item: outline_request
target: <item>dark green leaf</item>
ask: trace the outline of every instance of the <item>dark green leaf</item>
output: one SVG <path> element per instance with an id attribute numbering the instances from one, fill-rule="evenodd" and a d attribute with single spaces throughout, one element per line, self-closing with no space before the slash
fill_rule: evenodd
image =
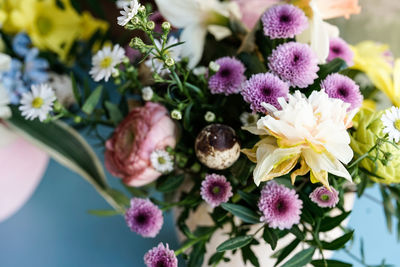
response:
<path id="1" fill-rule="evenodd" d="M 101 217 L 106 217 L 110 216 L 123 215 L 123 213 L 119 211 L 113 210 L 89 210 L 88 212 L 89 214 Z"/>
<path id="2" fill-rule="evenodd" d="M 206 242 L 200 242 L 193 246 L 193 249 L 189 257 L 188 267 L 201 267 L 203 263 L 204 257 L 206 251 L 205 246 Z"/>
<path id="3" fill-rule="evenodd" d="M 282 267 L 295 267 L 306 266 L 312 259 L 315 249 L 314 247 L 311 247 L 298 253 L 291 258 L 291 259 L 281 266 Z"/>
<path id="4" fill-rule="evenodd" d="M 327 217 L 321 220 L 320 232 L 326 232 L 331 230 L 340 225 L 348 216 L 351 212 L 345 212 L 335 217 Z"/>
<path id="5" fill-rule="evenodd" d="M 250 175 L 252 171 L 252 166 L 251 162 L 246 158 L 247 157 L 241 156 L 230 169 L 230 170 L 234 177 L 238 179 L 241 183 L 242 185 L 246 185 L 247 182 Z"/>
<path id="6" fill-rule="evenodd" d="M 183 119 L 184 128 L 189 131 L 191 128 L 192 130 L 191 119 L 191 110 L 192 112 L 193 103 L 189 104 L 186 108 L 184 115 L 184 121 Z"/>
<path id="7" fill-rule="evenodd" d="M 323 241 L 321 242 L 324 249 L 329 250 L 337 250 L 345 246 L 345 245 L 353 236 L 354 231 L 350 231 L 352 232 L 347 233 L 340 237 L 328 243 Z"/>
<path id="8" fill-rule="evenodd" d="M 276 266 L 286 258 L 298 245 L 301 241 L 297 239 L 296 239 L 293 241 L 288 245 L 279 251 L 278 252 L 277 262 L 275 263 L 275 267 Z"/>
<path id="9" fill-rule="evenodd" d="M 258 199 L 259 199 L 256 195 L 239 190 L 238 193 L 243 200 L 247 202 L 250 206 L 257 206 Z"/>
<path id="10" fill-rule="evenodd" d="M 274 230 L 266 226 L 264 229 L 263 235 L 263 239 L 271 246 L 272 250 L 275 250 L 278 241 L 278 237 Z"/>
<path id="11" fill-rule="evenodd" d="M 74 74 L 71 71 L 70 79 L 71 77 L 72 86 L 74 97 L 76 101 L 76 104 L 77 102 L 80 106 L 82 103 L 82 98 L 81 93 L 78 87 Z"/>
<path id="12" fill-rule="evenodd" d="M 230 212 L 244 221 L 244 222 L 254 224 L 260 223 L 260 219 L 258 214 L 251 210 L 243 206 L 235 204 L 226 203 L 222 203 L 221 206 L 224 209 Z"/>
<path id="13" fill-rule="evenodd" d="M 82 111 L 87 114 L 92 114 L 95 108 L 98 104 L 100 100 L 102 93 L 103 88 L 102 86 L 98 86 L 90 95 L 83 105 L 82 107 Z"/>
<path id="14" fill-rule="evenodd" d="M 177 176 L 167 176 L 161 180 L 158 181 L 156 187 L 157 190 L 161 192 L 166 193 L 171 192 L 175 190 L 181 185 L 184 180 L 184 175 L 179 175 Z"/>
<path id="15" fill-rule="evenodd" d="M 119 191 L 115 189 L 109 189 L 108 191 L 109 195 L 113 197 L 116 202 L 118 203 L 122 206 L 129 206 L 130 204 L 130 197 L 129 199 L 126 195 Z"/>
<path id="16" fill-rule="evenodd" d="M 291 233 L 296 236 L 296 238 L 300 239 L 298 240 L 303 240 L 305 239 L 305 235 L 304 234 L 297 225 L 293 226 L 289 231 Z"/>
<path id="17" fill-rule="evenodd" d="M 123 116 L 120 111 L 119 107 L 113 103 L 108 101 L 105 102 L 105 106 L 107 110 L 107 111 L 112 122 L 116 125 L 117 125 L 122 121 L 123 117 Z"/>
<path id="18" fill-rule="evenodd" d="M 210 257 L 210 258 L 208 262 L 208 265 L 211 266 L 217 266 L 218 263 L 223 259 L 225 252 L 218 252 L 214 254 Z"/>
<path id="19" fill-rule="evenodd" d="M 145 198 L 148 197 L 148 192 L 145 190 L 140 188 L 132 187 L 128 186 L 124 184 L 124 187 L 130 192 L 132 196 L 141 198 Z"/>
<path id="20" fill-rule="evenodd" d="M 238 55 L 238 58 L 243 62 L 246 67 L 246 74 L 249 75 L 259 73 L 265 73 L 267 70 L 265 66 L 258 58 L 256 54 L 252 53 L 251 54 L 249 53 L 243 52 Z"/>
<path id="21" fill-rule="evenodd" d="M 257 257 L 251 249 L 251 244 L 242 248 L 242 254 L 243 262 L 246 263 L 249 261 L 251 262 L 253 266 L 258 267 L 260 267 L 260 265 Z"/>
<path id="22" fill-rule="evenodd" d="M 220 252 L 237 249 L 241 248 L 249 244 L 250 244 L 253 239 L 253 236 L 240 236 L 228 240 L 224 242 L 217 247 L 217 251 Z"/>
<path id="23" fill-rule="evenodd" d="M 351 264 L 336 260 L 326 260 L 327 266 L 328 267 L 352 267 L 353 265 Z M 315 267 L 326 267 L 324 260 L 315 260 L 310 263 Z"/>

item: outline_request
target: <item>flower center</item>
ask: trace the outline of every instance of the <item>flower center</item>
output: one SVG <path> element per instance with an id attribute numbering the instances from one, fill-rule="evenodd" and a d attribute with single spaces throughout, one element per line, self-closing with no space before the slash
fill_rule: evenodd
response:
<path id="1" fill-rule="evenodd" d="M 167 267 L 166 262 L 165 264 L 163 260 L 162 260 L 156 263 L 156 267 Z"/>
<path id="2" fill-rule="evenodd" d="M 400 131 L 400 119 L 397 119 L 394 123 L 394 127 L 398 130 Z"/>
<path id="3" fill-rule="evenodd" d="M 214 186 L 212 189 L 213 194 L 219 194 L 221 192 L 221 188 L 218 186 Z"/>
<path id="4" fill-rule="evenodd" d="M 291 21 L 291 19 L 289 15 L 288 14 L 284 14 L 280 16 L 280 22 L 285 23 L 287 23 Z"/>
<path id="5" fill-rule="evenodd" d="M 37 97 L 33 99 L 32 103 L 32 107 L 36 109 L 38 109 L 42 107 L 44 103 L 44 100 L 42 98 L 38 97 Z"/>
<path id="6" fill-rule="evenodd" d="M 225 78 L 230 76 L 231 72 L 229 69 L 222 69 L 220 72 L 221 77 L 225 77 Z"/>
<path id="7" fill-rule="evenodd" d="M 40 34 L 45 35 L 46 35 L 51 31 L 52 27 L 53 27 L 52 22 L 49 18 L 43 16 L 39 16 L 36 21 L 38 30 Z"/>
<path id="8" fill-rule="evenodd" d="M 112 62 L 112 58 L 110 57 L 106 57 L 103 59 L 102 60 L 100 64 L 101 68 L 106 68 L 110 67 Z"/>
<path id="9" fill-rule="evenodd" d="M 248 125 L 249 124 L 252 124 L 256 122 L 256 118 L 253 116 L 249 116 L 247 120 Z"/>
<path id="10" fill-rule="evenodd" d="M 162 165 L 166 163 L 166 159 L 165 158 L 160 156 L 160 158 L 159 156 L 157 160 L 158 162 L 158 163 Z"/>
<path id="11" fill-rule="evenodd" d="M 276 207 L 277 211 L 281 213 L 285 212 L 287 207 L 286 206 L 285 202 L 283 200 L 279 200 L 276 204 Z"/>
<path id="12" fill-rule="evenodd" d="M 326 194 L 322 194 L 324 195 L 321 195 L 321 200 L 325 202 L 326 202 L 330 200 L 330 196 Z"/>
<path id="13" fill-rule="evenodd" d="M 272 92 L 272 90 L 268 87 L 266 87 L 262 89 L 262 92 L 264 96 L 270 96 Z"/>
<path id="14" fill-rule="evenodd" d="M 144 224 L 148 221 L 148 217 L 144 214 L 138 214 L 136 217 L 136 222 L 139 224 Z"/>
<path id="15" fill-rule="evenodd" d="M 338 92 L 341 96 L 346 97 L 348 96 L 348 90 L 345 89 L 347 88 L 340 88 L 339 87 Z"/>
<path id="16" fill-rule="evenodd" d="M 295 54 L 293 57 L 293 63 L 295 63 L 295 64 L 299 62 L 300 60 L 300 55 Z"/>
<path id="17" fill-rule="evenodd" d="M 341 53 L 341 49 L 338 47 L 333 47 L 331 50 L 332 52 L 336 54 L 340 54 Z"/>

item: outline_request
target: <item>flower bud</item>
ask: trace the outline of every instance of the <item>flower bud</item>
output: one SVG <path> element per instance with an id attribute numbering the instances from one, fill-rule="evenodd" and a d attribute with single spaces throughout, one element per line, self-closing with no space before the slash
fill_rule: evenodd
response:
<path id="1" fill-rule="evenodd" d="M 140 24 L 140 19 L 139 18 L 135 16 L 135 18 L 134 16 L 131 20 L 132 24 L 136 26 Z"/>
<path id="2" fill-rule="evenodd" d="M 180 120 L 182 119 L 182 115 L 181 111 L 175 109 L 175 111 L 174 109 L 171 113 L 171 117 L 176 120 Z"/>
<path id="3" fill-rule="evenodd" d="M 142 49 L 145 45 L 143 41 L 138 37 L 136 37 L 132 39 L 129 45 L 130 45 L 130 47 L 138 49 Z"/>
<path id="4" fill-rule="evenodd" d="M 148 21 L 146 25 L 147 29 L 151 31 L 153 31 L 155 27 L 155 22 L 153 21 Z"/>
<path id="5" fill-rule="evenodd" d="M 207 122 L 211 122 L 215 121 L 216 117 L 216 116 L 213 112 L 209 111 L 207 112 L 206 113 L 204 117 Z"/>
<path id="6" fill-rule="evenodd" d="M 74 123 L 78 124 L 82 122 L 82 117 L 78 116 L 75 116 L 73 120 L 74 120 Z"/>
<path id="7" fill-rule="evenodd" d="M 61 111 L 63 107 L 61 103 L 59 101 L 55 101 L 54 104 L 53 108 L 55 112 L 59 112 Z"/>
<path id="8" fill-rule="evenodd" d="M 174 59 L 170 58 L 168 58 L 165 60 L 165 64 L 169 67 L 170 67 L 174 66 L 175 62 Z"/>
<path id="9" fill-rule="evenodd" d="M 167 22 L 163 22 L 161 28 L 162 26 L 162 29 L 164 33 L 168 33 L 169 32 L 171 28 L 171 24 L 170 23 L 166 21 Z"/>
<path id="10" fill-rule="evenodd" d="M 219 71 L 220 67 L 221 66 L 217 63 L 213 61 L 212 60 L 209 64 L 209 69 L 213 72 L 215 73 Z"/>
<path id="11" fill-rule="evenodd" d="M 142 96 L 143 100 L 147 101 L 151 101 L 153 97 L 154 93 L 151 87 L 147 86 L 142 89 Z"/>

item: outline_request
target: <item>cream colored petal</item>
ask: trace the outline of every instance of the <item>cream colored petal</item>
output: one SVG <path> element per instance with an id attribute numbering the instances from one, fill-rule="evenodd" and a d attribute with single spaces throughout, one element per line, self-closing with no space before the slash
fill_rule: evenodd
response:
<path id="1" fill-rule="evenodd" d="M 205 41 L 207 30 L 200 24 L 194 24 L 186 27 L 182 32 L 181 37 L 181 41 L 185 43 L 182 46 L 182 56 L 189 58 L 189 68 L 194 68 L 201 60 L 204 48 Z"/>
<path id="2" fill-rule="evenodd" d="M 215 37 L 217 41 L 219 41 L 231 35 L 232 33 L 229 28 L 225 27 L 226 26 L 214 25 L 209 25 L 207 28 L 210 33 Z"/>
<path id="3" fill-rule="evenodd" d="M 155 0 L 159 10 L 165 19 L 169 21 L 172 25 L 178 28 L 182 28 L 186 27 L 191 24 L 195 23 L 199 23 L 202 19 L 201 13 L 199 12 L 199 8 L 197 3 L 193 0 Z"/>

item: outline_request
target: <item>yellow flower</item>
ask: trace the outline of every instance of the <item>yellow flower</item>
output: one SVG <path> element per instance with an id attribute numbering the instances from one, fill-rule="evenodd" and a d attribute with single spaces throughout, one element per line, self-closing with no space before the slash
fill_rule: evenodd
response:
<path id="1" fill-rule="evenodd" d="M 89 12 L 85 11 L 82 14 L 81 23 L 81 27 L 82 31 L 80 37 L 81 39 L 86 40 L 90 39 L 97 31 L 105 32 L 109 29 L 109 24 L 105 21 L 98 19 L 94 18 Z"/>
<path id="2" fill-rule="evenodd" d="M 379 44 L 372 41 L 365 41 L 353 47 L 354 55 L 354 66 L 351 68 L 364 72 L 375 86 L 380 90 L 387 95 L 394 105 L 400 106 L 400 59 L 395 60 L 394 65 L 392 61 L 393 59 L 387 55 L 390 53 L 389 46 L 383 44 Z"/>
<path id="3" fill-rule="evenodd" d="M 381 118 L 385 111 L 376 112 L 366 109 L 362 109 L 355 117 L 353 121 L 355 130 L 351 137 L 351 146 L 355 154 L 359 157 L 370 151 L 373 146 L 377 143 L 378 138 L 384 138 L 386 133 L 383 133 L 384 125 Z M 379 157 L 381 159 L 387 158 L 387 162 L 379 160 L 375 162 L 368 158 L 366 158 L 360 162 L 359 166 L 383 179 L 380 179 L 372 175 L 369 176 L 372 180 L 378 183 L 384 183 L 388 184 L 395 183 L 400 183 L 400 177 L 399 173 L 400 163 L 400 150 L 393 145 L 387 142 L 381 144 L 380 148 Z M 369 155 L 373 158 L 377 155 L 377 150 L 372 150 Z"/>

